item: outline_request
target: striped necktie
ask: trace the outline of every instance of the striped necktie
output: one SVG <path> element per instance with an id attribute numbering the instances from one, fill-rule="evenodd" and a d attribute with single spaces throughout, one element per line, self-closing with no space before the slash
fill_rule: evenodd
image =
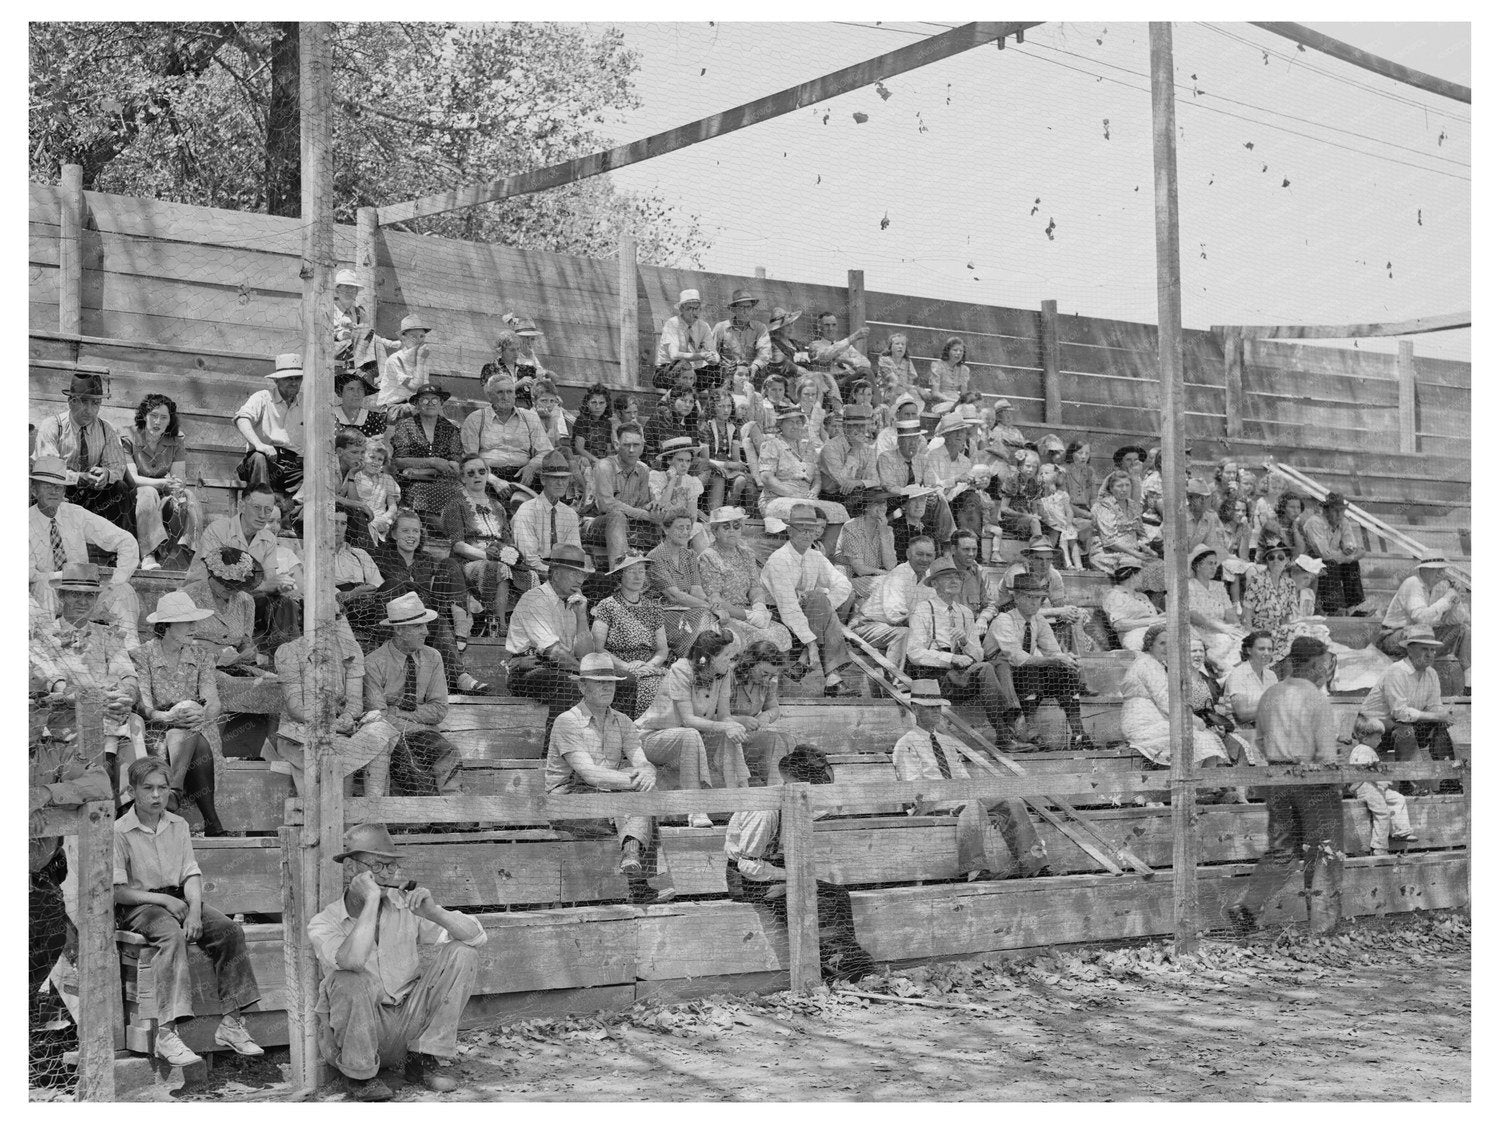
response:
<path id="1" fill-rule="evenodd" d="M 49 528 L 54 570 L 62 570 L 66 564 L 66 552 L 60 530 L 55 516 L 49 522 Z"/>
<path id="2" fill-rule="evenodd" d="M 934 733 L 929 732 L 930 743 L 935 760 L 943 778 L 947 780 L 952 778 L 952 771 L 944 749 L 938 741 Z"/>

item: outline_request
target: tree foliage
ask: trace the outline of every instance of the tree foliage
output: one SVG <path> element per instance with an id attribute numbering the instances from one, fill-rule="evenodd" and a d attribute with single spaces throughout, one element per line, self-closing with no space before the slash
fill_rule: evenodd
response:
<path id="1" fill-rule="evenodd" d="M 632 84 L 640 62 L 613 27 L 595 35 L 579 27 L 550 23 L 483 24 L 393 22 L 334 24 L 334 206 L 339 222 L 353 222 L 358 206 L 391 203 L 494 177 L 538 168 L 611 146 L 609 125 L 640 102 Z M 31 23 L 29 141 L 32 178 L 54 182 L 63 163 L 82 164 L 85 188 L 234 209 L 300 214 L 294 139 L 286 141 L 286 97 L 295 87 L 294 23 Z M 643 259 L 663 264 L 696 265 L 707 242 L 696 216 L 680 214 L 655 194 L 619 191 L 602 175 L 550 191 L 411 223 L 412 231 L 597 257 L 610 256 L 623 233 L 636 236 Z"/>

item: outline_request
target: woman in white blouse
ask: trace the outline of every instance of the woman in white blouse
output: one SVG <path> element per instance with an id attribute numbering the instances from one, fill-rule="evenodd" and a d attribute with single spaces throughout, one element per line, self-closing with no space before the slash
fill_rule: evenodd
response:
<path id="1" fill-rule="evenodd" d="M 1142 569 L 1134 559 L 1123 559 L 1116 567 L 1111 577 L 1112 587 L 1104 596 L 1102 606 L 1123 647 L 1130 650 L 1139 652 L 1148 629 L 1155 625 L 1165 624 L 1166 618 L 1139 588 Z"/>
<path id="2" fill-rule="evenodd" d="M 1189 558 L 1190 579 L 1188 585 L 1190 619 L 1195 633 L 1204 644 L 1210 661 L 1222 671 L 1233 664 L 1235 654 L 1245 634 L 1239 623 L 1239 617 L 1222 581 L 1214 580 L 1220 564 L 1217 553 L 1205 544 L 1194 549 Z"/>
<path id="3" fill-rule="evenodd" d="M 1254 727 L 1260 696 L 1279 680 L 1271 668 L 1274 645 L 1271 631 L 1257 630 L 1247 634 L 1241 646 L 1242 662 L 1233 669 L 1225 681 L 1223 698 L 1230 703 L 1236 723 L 1242 727 Z"/>
<path id="4" fill-rule="evenodd" d="M 1122 678 L 1120 692 L 1124 700 L 1121 713 L 1121 733 L 1132 749 L 1156 765 L 1165 767 L 1171 765 L 1172 755 L 1168 685 L 1169 636 L 1166 624 L 1158 624 L 1149 629 L 1144 639 L 1142 652 Z M 1201 767 L 1228 763 L 1228 756 L 1219 737 L 1207 728 L 1202 719 L 1194 715 L 1192 719 L 1194 762 Z"/>

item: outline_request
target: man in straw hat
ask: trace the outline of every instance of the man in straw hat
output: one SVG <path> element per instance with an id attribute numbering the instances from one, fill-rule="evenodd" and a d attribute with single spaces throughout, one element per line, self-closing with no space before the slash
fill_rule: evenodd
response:
<path id="1" fill-rule="evenodd" d="M 1037 835 L 1022 800 L 992 798 L 980 801 L 951 803 L 922 801 L 913 810 L 919 815 L 957 815 L 958 870 L 971 881 L 1010 877 L 1031 877 L 1048 873 L 1046 845 Z M 906 783 L 970 778 L 960 742 L 940 730 L 949 705 L 936 680 L 926 679 L 914 681 L 910 698 L 915 727 L 896 741 L 891 758 L 899 779 Z M 1010 853 L 1000 862 L 990 860 L 986 847 L 987 827 L 996 828 Z"/>
<path id="2" fill-rule="evenodd" d="M 809 673 L 824 675 L 825 693 L 836 694 L 842 683 L 841 668 L 850 661 L 839 613 L 852 596 L 853 588 L 848 578 L 838 571 L 824 554 L 811 548 L 819 530 L 815 510 L 810 504 L 795 504 L 787 518 L 788 542 L 773 552 L 762 571 L 762 584 L 771 596 L 778 616 L 806 651 Z"/>
<path id="3" fill-rule="evenodd" d="M 898 552 L 902 552 L 914 534 L 927 534 L 937 542 L 948 542 L 954 532 L 955 526 L 950 505 L 939 489 L 922 483 L 928 474 L 925 448 L 928 441 L 914 412 L 911 417 L 898 417 L 892 450 L 877 453 L 877 474 L 883 487 L 908 497 L 901 513 L 892 512 L 892 526 Z M 914 400 L 911 409 L 916 409 Z"/>
<path id="4" fill-rule="evenodd" d="M 544 787 L 548 796 L 608 792 L 645 792 L 657 788 L 657 772 L 644 753 L 639 730 L 626 714 L 612 707 L 618 685 L 628 678 L 616 673 L 612 656 L 603 652 L 584 655 L 572 677 L 582 696 L 578 704 L 558 716 L 549 735 Z M 638 904 L 669 900 L 674 895 L 669 874 L 659 866 L 659 838 L 654 817 L 627 813 L 609 817 L 552 820 L 552 827 L 581 839 L 617 838 L 619 845 L 618 872 L 626 878 L 630 902 Z"/>
<path id="5" fill-rule="evenodd" d="M 379 1077 L 380 1068 L 405 1063 L 405 1080 L 436 1092 L 453 1092 L 459 1082 L 440 1068 L 436 1060 L 456 1057 L 459 1022 L 474 986 L 486 931 L 475 918 L 439 906 L 428 888 L 408 879 L 402 857 L 383 824 L 358 824 L 345 830 L 342 851 L 332 861 L 343 864 L 346 892 L 308 921 L 308 936 L 324 972 L 316 1008 L 321 1056 L 344 1076 L 356 1101 L 389 1101 L 393 1092 Z M 422 964 L 419 946 L 436 946 L 436 954 Z"/>
<path id="6" fill-rule="evenodd" d="M 574 544 L 560 544 L 545 558 L 546 580 L 522 594 L 511 614 L 506 639 L 509 662 L 509 684 L 513 693 L 543 702 L 548 708 L 548 731 L 559 714 L 575 705 L 580 697 L 576 679 L 580 659 L 594 650 L 588 615 L 588 604 L 580 590 L 585 578 L 592 568 L 583 550 Z M 634 711 L 636 690 L 634 678 L 630 677 L 618 696 L 621 711 Z"/>
<path id="7" fill-rule="evenodd" d="M 697 390 L 716 388 L 720 381 L 721 359 L 714 342 L 712 329 L 700 316 L 702 301 L 698 289 L 683 289 L 674 307 L 676 314 L 665 321 L 657 344 L 652 385 L 663 390 L 685 385 Z"/>
<path id="8" fill-rule="evenodd" d="M 999 657 L 1009 666 L 1012 686 L 1021 704 L 1022 720 L 1029 728 L 1042 701 L 1050 698 L 1063 709 L 1069 732 L 1069 748 L 1079 752 L 1095 748 L 1083 726 L 1080 709 L 1080 695 L 1084 688 L 1077 657 L 1061 649 L 1041 608 L 1047 593 L 1046 585 L 1027 574 L 1015 579 L 1012 589 L 1014 601 L 1010 608 L 996 616 L 985 638 L 984 646 L 987 658 Z"/>
<path id="9" fill-rule="evenodd" d="M 67 409 L 44 419 L 36 428 L 34 453 L 37 458 L 59 458 L 65 464 L 66 499 L 134 535 L 135 529 L 135 489 L 126 478 L 126 458 L 118 430 L 100 417 L 108 372 L 74 372 L 64 393 L 67 400 Z"/>
<path id="10" fill-rule="evenodd" d="M 967 451 L 969 441 L 979 423 L 956 410 L 943 415 L 938 424 L 933 438 L 927 446 L 918 483 L 939 489 L 951 508 L 951 517 L 957 527 L 963 527 L 979 533 L 983 523 L 983 498 L 981 489 L 991 476 L 987 470 L 977 469 Z"/>
<path id="11" fill-rule="evenodd" d="M 1317 935 L 1331 932 L 1340 918 L 1344 844 L 1344 813 L 1339 784 L 1273 787 L 1264 790 L 1267 813 L 1267 847 L 1240 897 L 1224 911 L 1232 923 L 1243 932 L 1256 928 L 1264 904 L 1283 887 L 1299 861 L 1303 863 L 1304 886 L 1308 894 L 1310 929 Z M 1338 719 L 1324 689 L 1334 675 L 1336 660 L 1322 641 L 1302 635 L 1291 642 L 1289 677 L 1269 687 L 1258 702 L 1256 726 L 1260 747 L 1268 764 L 1335 765 L 1338 759 Z"/>
<path id="12" fill-rule="evenodd" d="M 326 309 L 326 322 L 333 346 L 333 356 L 336 373 L 342 374 L 368 369 L 371 376 L 378 378 L 379 368 L 387 352 L 400 346 L 400 341 L 377 337 L 370 323 L 367 310 L 359 301 L 359 293 L 363 286 L 354 271 L 346 269 L 337 271 L 333 291 Z M 379 389 L 372 382 L 369 393 L 374 393 Z"/>
<path id="13" fill-rule="evenodd" d="M 918 602 L 910 614 L 906 674 L 912 678 L 936 679 L 946 698 L 957 703 L 978 702 L 984 709 L 999 749 L 1006 752 L 1034 749 L 1032 745 L 1017 740 L 1011 719 L 1022 711 L 1011 682 L 1009 666 L 1002 660 L 987 660 L 973 612 L 958 599 L 962 575 L 950 558 L 942 557 L 931 566 L 924 581 L 938 593 L 937 598 Z"/>
<path id="14" fill-rule="evenodd" d="M 460 752 L 438 730 L 448 712 L 448 692 L 442 656 L 427 644 L 428 626 L 439 614 L 425 606 L 418 594 L 412 591 L 389 600 L 382 626 L 391 629 L 391 638 L 364 657 L 363 718 L 375 728 L 376 737 L 360 747 L 364 750 L 389 743 L 390 754 L 376 751 L 366 760 L 365 791 L 368 796 L 386 795 L 388 778 L 395 795 L 445 795 L 460 792 Z M 372 720 L 370 712 L 378 713 L 378 720 Z"/>
<path id="15" fill-rule="evenodd" d="M 511 483 L 518 483 L 529 488 L 533 485 L 544 457 L 553 450 L 553 445 L 535 411 L 517 405 L 517 381 L 507 373 L 496 373 L 485 381 L 485 394 L 489 404 L 468 414 L 460 427 L 460 441 L 464 456 L 481 456 L 491 468 L 492 484 L 503 498 L 509 494 Z"/>
<path id="16" fill-rule="evenodd" d="M 1456 658 L 1464 672 L 1465 694 L 1469 693 L 1471 674 L 1470 638 L 1470 612 L 1461 590 L 1446 574 L 1447 560 L 1441 553 L 1430 553 L 1420 558 L 1415 572 L 1404 579 L 1390 603 L 1382 623 L 1382 630 L 1376 642 L 1381 651 L 1399 660 L 1407 654 L 1404 641 L 1407 630 L 1415 626 L 1429 627 L 1443 645 L 1437 656 Z"/>
<path id="17" fill-rule="evenodd" d="M 1055 564 L 1059 551 L 1043 536 L 1037 536 L 1022 550 L 1020 559 L 1008 566 L 1002 574 L 998 605 L 1004 609 L 1012 597 L 1012 590 L 1017 579 L 1025 575 L 1042 584 L 1044 591 L 1041 613 L 1053 628 L 1059 643 L 1066 650 L 1074 644 L 1074 628 L 1088 621 L 1089 613 L 1080 606 L 1068 604 L 1065 583 Z"/>
<path id="18" fill-rule="evenodd" d="M 1347 502 L 1342 492 L 1330 491 L 1323 498 L 1320 509 L 1309 514 L 1303 522 L 1303 533 L 1307 542 L 1309 554 L 1323 560 L 1325 567 L 1318 577 L 1317 591 L 1318 611 L 1326 615 L 1341 614 L 1360 605 L 1365 598 L 1359 562 L 1367 552 L 1359 544 L 1358 527 L 1346 517 Z"/>
<path id="19" fill-rule="evenodd" d="M 65 499 L 67 471 L 64 462 L 58 457 L 38 457 L 29 469 L 34 501 L 28 512 L 29 532 L 28 584 L 32 599 L 51 613 L 57 608 L 50 579 L 67 565 L 87 563 L 89 545 L 115 555 L 115 565 L 108 588 L 101 594 L 100 604 L 130 640 L 135 639 L 140 603 L 129 581 L 140 560 L 136 537 L 97 514 Z"/>
<path id="20" fill-rule="evenodd" d="M 276 356 L 272 372 L 264 376 L 274 387 L 254 392 L 234 415 L 235 425 L 248 447 L 236 471 L 239 478 L 249 485 L 267 484 L 276 492 L 291 495 L 301 488 L 303 476 L 304 430 L 304 411 L 299 397 L 304 374 L 302 356 L 293 352 Z"/>
<path id="21" fill-rule="evenodd" d="M 1394 755 L 1395 761 L 1427 761 L 1453 758 L 1454 748 L 1448 728 L 1454 720 L 1453 707 L 1442 704 L 1441 683 L 1432 663 L 1445 645 L 1428 625 L 1411 625 L 1404 630 L 1404 658 L 1384 668 L 1360 707 L 1356 734 L 1384 756 Z M 1431 792 L 1431 781 L 1402 782 L 1401 791 L 1423 796 Z"/>
<path id="22" fill-rule="evenodd" d="M 760 300 L 746 289 L 735 289 L 728 303 L 730 317 L 714 326 L 711 336 L 713 347 L 721 358 L 722 373 L 733 387 L 753 387 L 759 384 L 762 373 L 771 360 L 771 345 L 767 325 L 752 319 L 752 312 Z"/>
<path id="23" fill-rule="evenodd" d="M 868 406 L 849 404 L 842 414 L 842 432 L 826 441 L 818 455 L 821 497 L 842 502 L 858 490 L 878 485 L 877 458 L 871 439 L 872 412 Z"/>
<path id="24" fill-rule="evenodd" d="M 554 546 L 565 544 L 581 547 L 581 524 L 577 512 L 563 500 L 572 477 L 572 468 L 566 457 L 554 448 L 543 457 L 539 469 L 542 486 L 541 494 L 527 500 L 520 505 L 511 521 L 514 542 L 522 560 L 538 582 L 547 570 L 545 560 Z"/>
<path id="25" fill-rule="evenodd" d="M 416 389 L 431 382 L 431 351 L 426 341 L 432 326 L 418 315 L 412 314 L 402 318 L 399 332 L 400 348 L 387 358 L 382 369 L 377 404 L 393 421 L 409 415 L 413 410 L 409 404 Z"/>

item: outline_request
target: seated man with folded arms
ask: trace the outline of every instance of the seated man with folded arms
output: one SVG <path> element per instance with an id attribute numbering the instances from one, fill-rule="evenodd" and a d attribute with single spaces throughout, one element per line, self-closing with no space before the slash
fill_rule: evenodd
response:
<path id="1" fill-rule="evenodd" d="M 255 1056 L 264 1052 L 251 1036 L 242 1016 L 243 1009 L 259 1002 L 259 991 L 240 925 L 203 902 L 201 871 L 195 859 L 186 821 L 166 810 L 171 788 L 168 764 L 160 758 L 147 756 L 132 763 L 128 776 L 134 805 L 114 822 L 114 893 L 118 927 L 144 936 L 156 953 L 150 967 L 159 1020 L 155 1048 L 157 1055 L 173 1066 L 188 1066 L 203 1061 L 180 1038 L 175 1024 L 193 1016 L 193 992 L 186 945 L 195 942 L 211 959 L 222 1016 L 213 1041 L 242 1055 Z"/>
<path id="2" fill-rule="evenodd" d="M 451 795 L 461 791 L 461 758 L 458 750 L 437 730 L 447 715 L 448 699 L 442 656 L 426 644 L 428 625 L 438 614 L 425 606 L 417 593 L 406 593 L 389 601 L 381 626 L 391 628 L 391 638 L 364 658 L 363 701 L 365 711 L 378 713 L 378 720 L 367 712 L 364 720 L 369 724 L 360 731 L 374 736 L 360 746 L 361 755 L 375 745 L 391 744 L 390 753 L 377 751 L 367 760 L 365 790 L 367 796 L 385 795 L 388 777 L 394 795 Z"/>
<path id="3" fill-rule="evenodd" d="M 1380 650 L 1398 660 L 1405 657 L 1404 635 L 1412 626 L 1426 626 L 1443 645 L 1438 651 L 1438 657 L 1451 656 L 1458 661 L 1464 672 L 1465 694 L 1469 694 L 1471 674 L 1470 639 L 1470 610 L 1460 590 L 1446 575 L 1447 559 L 1440 554 L 1429 554 L 1420 560 L 1415 572 L 1403 580 L 1388 608 L 1376 643 Z"/>
<path id="4" fill-rule="evenodd" d="M 907 547 L 906 560 L 875 582 L 870 593 L 850 624 L 850 630 L 873 645 L 882 649 L 896 667 L 901 668 L 906 657 L 909 618 L 918 601 L 936 598 L 935 590 L 922 582 L 936 557 L 935 543 L 925 535 L 912 538 Z"/>
<path id="5" fill-rule="evenodd" d="M 1046 844 L 1038 837 L 1021 799 L 995 799 L 958 803 L 920 803 L 911 810 L 920 815 L 956 814 L 959 870 L 971 881 L 1011 877 L 1029 877 L 1048 874 Z M 959 741 L 940 731 L 948 704 L 935 680 L 918 680 L 913 683 L 911 700 L 916 727 L 903 735 L 893 747 L 892 760 L 899 779 L 906 783 L 970 778 Z M 1010 852 L 1008 869 L 991 867 L 985 848 L 987 824 L 996 827 Z"/>
<path id="6" fill-rule="evenodd" d="M 841 668 L 850 661 L 839 612 L 852 595 L 852 583 L 821 553 L 811 548 L 820 531 L 812 506 L 797 503 L 788 514 L 788 542 L 773 552 L 762 571 L 762 584 L 774 602 L 777 615 L 793 635 L 806 648 L 808 672 L 825 676 L 825 694 L 836 695 L 842 683 Z"/>
<path id="7" fill-rule="evenodd" d="M 910 615 L 906 673 L 912 679 L 936 679 L 945 697 L 954 703 L 980 702 L 991 725 L 996 746 L 1004 752 L 1033 749 L 1031 745 L 1018 740 L 1011 720 L 1022 711 L 1011 682 L 1009 665 L 1000 659 L 986 659 L 978 627 L 971 609 L 957 600 L 962 577 L 950 558 L 940 558 L 931 566 L 924 582 L 935 590 L 939 597 L 917 603 Z"/>
<path id="8" fill-rule="evenodd" d="M 943 554 L 952 560 L 962 576 L 959 599 L 971 609 L 981 630 L 986 629 L 997 610 L 989 582 L 979 565 L 980 541 L 977 534 L 969 530 L 959 530 L 954 533 Z"/>
<path id="9" fill-rule="evenodd" d="M 1360 707 L 1355 734 L 1382 754 L 1399 762 L 1454 758 L 1454 748 L 1448 729 L 1453 720 L 1452 707 L 1442 705 L 1440 681 L 1432 663 L 1443 646 L 1430 627 L 1419 625 L 1405 629 L 1405 658 L 1386 667 Z M 1401 792 L 1416 795 L 1428 795 L 1432 790 L 1431 780 L 1401 782 Z"/>
<path id="10" fill-rule="evenodd" d="M 639 730 L 627 716 L 612 707 L 616 688 L 626 678 L 615 673 L 613 661 L 607 653 L 589 653 L 582 658 L 575 678 L 583 700 L 557 717 L 549 737 L 544 788 L 548 796 L 585 793 L 653 791 L 657 783 L 656 770 L 643 752 Z M 675 893 L 668 874 L 659 867 L 659 837 L 653 816 L 622 814 L 609 818 L 552 820 L 552 827 L 581 839 L 618 838 L 620 846 L 619 872 L 626 878 L 631 902 L 638 904 L 669 900 Z"/>
<path id="11" fill-rule="evenodd" d="M 1029 734 L 1042 699 L 1052 698 L 1064 711 L 1070 734 L 1069 749 L 1090 751 L 1094 747 L 1082 724 L 1079 698 L 1082 684 L 1077 657 L 1061 650 L 1041 609 L 1046 586 L 1027 575 L 1016 578 L 1013 586 L 1014 602 L 1011 608 L 995 617 L 984 642 L 986 658 L 1000 657 L 1008 665 L 1013 688 L 1020 701 L 1023 721 Z"/>
<path id="12" fill-rule="evenodd" d="M 734 813 L 725 832 L 724 849 L 727 858 L 725 873 L 729 895 L 733 900 L 767 905 L 784 924 L 787 916 L 787 875 L 781 839 L 781 817 L 778 809 Z M 842 886 L 818 880 L 816 884 L 817 917 L 820 942 L 820 973 L 826 979 L 856 980 L 874 971 L 873 958 L 857 943 L 849 894 Z M 811 745 L 800 744 L 778 762 L 782 783 L 832 784 L 832 768 L 824 755 Z M 818 809 L 813 818 L 822 818 L 824 810 Z"/>
<path id="13" fill-rule="evenodd" d="M 380 1068 L 405 1062 L 405 1080 L 434 1092 L 452 1092 L 459 1082 L 440 1070 L 436 1060 L 456 1057 L 459 1021 L 472 992 L 487 932 L 475 918 L 438 906 L 430 890 L 406 879 L 400 855 L 383 824 L 358 824 L 345 830 L 342 850 L 332 861 L 342 863 L 347 886 L 343 895 L 308 921 L 308 937 L 324 973 L 316 1007 L 321 1057 L 344 1076 L 355 1101 L 391 1100 L 392 1091 L 379 1077 Z M 422 963 L 419 946 L 436 946 L 436 955 Z"/>

